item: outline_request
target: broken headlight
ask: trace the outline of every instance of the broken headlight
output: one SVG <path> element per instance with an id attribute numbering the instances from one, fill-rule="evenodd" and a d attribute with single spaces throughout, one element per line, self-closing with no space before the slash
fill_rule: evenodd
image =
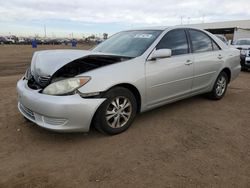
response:
<path id="1" fill-rule="evenodd" d="M 71 94 L 76 90 L 86 84 L 90 79 L 90 77 L 77 77 L 75 78 L 71 78 L 55 82 L 47 86 L 42 92 L 42 93 L 50 95 L 60 95 Z"/>

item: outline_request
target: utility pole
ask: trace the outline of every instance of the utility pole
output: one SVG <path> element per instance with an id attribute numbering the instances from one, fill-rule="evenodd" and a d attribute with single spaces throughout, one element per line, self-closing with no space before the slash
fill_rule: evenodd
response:
<path id="1" fill-rule="evenodd" d="M 183 16 L 181 16 L 181 25 L 183 25 Z"/>
<path id="2" fill-rule="evenodd" d="M 46 25 L 44 25 L 44 36 L 46 39 Z"/>
<path id="3" fill-rule="evenodd" d="M 205 21 L 205 15 L 203 13 L 202 19 L 202 23 L 206 22 Z"/>

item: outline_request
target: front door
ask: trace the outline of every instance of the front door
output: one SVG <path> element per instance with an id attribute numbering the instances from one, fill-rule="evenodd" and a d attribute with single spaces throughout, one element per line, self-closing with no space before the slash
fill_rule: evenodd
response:
<path id="1" fill-rule="evenodd" d="M 157 106 L 184 96 L 191 92 L 194 71 L 193 56 L 190 52 L 189 46 L 187 40 L 186 33 L 184 29 L 176 29 L 168 32 L 162 39 L 156 47 L 156 50 L 161 49 L 172 49 L 172 56 L 168 58 L 157 59 L 155 60 L 150 60 L 146 62 L 146 68 L 145 72 L 146 76 L 146 83 L 147 103 L 149 108 L 152 107 Z"/>

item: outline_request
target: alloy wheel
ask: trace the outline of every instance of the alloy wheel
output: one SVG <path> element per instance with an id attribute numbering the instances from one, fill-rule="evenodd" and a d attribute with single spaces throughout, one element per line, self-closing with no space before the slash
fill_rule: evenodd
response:
<path id="1" fill-rule="evenodd" d="M 223 76 L 222 76 L 217 80 L 216 89 L 216 93 L 219 97 L 223 95 L 226 89 L 227 81 L 225 77 Z"/>
<path id="2" fill-rule="evenodd" d="M 132 105 L 129 99 L 125 97 L 120 96 L 118 97 L 117 97 L 111 101 L 106 110 L 106 120 L 108 125 L 113 128 L 120 128 L 124 126 L 129 120 L 131 116 L 132 112 Z"/>

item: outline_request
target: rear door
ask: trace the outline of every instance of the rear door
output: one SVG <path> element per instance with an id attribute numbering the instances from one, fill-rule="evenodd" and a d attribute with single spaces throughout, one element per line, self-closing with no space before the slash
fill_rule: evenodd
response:
<path id="1" fill-rule="evenodd" d="M 192 51 L 194 55 L 194 75 L 192 92 L 198 92 L 204 90 L 205 90 L 210 87 L 215 77 L 218 73 L 217 73 L 223 61 L 223 52 L 220 48 L 211 37 L 206 34 L 206 33 L 199 30 L 191 29 L 189 29 L 189 37 L 191 42 L 192 50 Z"/>

